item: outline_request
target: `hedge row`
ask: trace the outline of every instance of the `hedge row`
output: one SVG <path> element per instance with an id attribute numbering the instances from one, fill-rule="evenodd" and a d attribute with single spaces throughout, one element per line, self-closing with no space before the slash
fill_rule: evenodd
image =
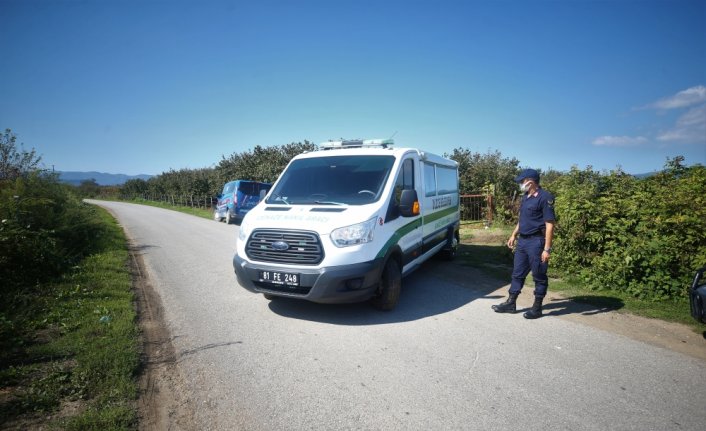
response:
<path id="1" fill-rule="evenodd" d="M 93 250 L 96 240 L 101 234 L 102 228 L 96 221 L 95 210 L 90 206 L 82 203 L 71 186 L 59 183 L 56 176 L 36 171 L 13 179 L 0 180 L 0 277 L 3 285 L 2 294 L 5 298 L 20 287 L 29 287 L 65 271 Z"/>
<path id="2" fill-rule="evenodd" d="M 626 174 L 619 170 L 604 175 L 589 168 L 583 170 L 573 169 L 544 186 L 556 195 L 557 230 L 553 256 L 556 267 L 566 274 L 578 275 L 591 289 L 623 291 L 637 297 L 658 300 L 684 297 L 696 270 L 706 264 L 706 167 L 698 165 L 688 168 L 681 166 L 681 157 L 668 162 L 665 170 L 651 177 L 640 179 Z"/>

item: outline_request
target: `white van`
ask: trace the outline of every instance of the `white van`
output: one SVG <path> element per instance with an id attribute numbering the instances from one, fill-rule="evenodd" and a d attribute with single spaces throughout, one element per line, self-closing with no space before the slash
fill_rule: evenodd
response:
<path id="1" fill-rule="evenodd" d="M 443 252 L 449 259 L 455 256 L 459 240 L 460 217 L 457 162 L 414 149 L 393 147 L 393 140 L 327 141 L 317 151 L 301 154 L 292 159 L 263 201 L 248 213 L 241 224 L 233 264 L 239 284 L 250 291 L 261 292 L 270 300 L 279 295 L 322 303 L 339 303 L 369 300 L 379 309 L 390 310 L 397 304 L 401 287 L 401 279 L 438 252 Z"/>

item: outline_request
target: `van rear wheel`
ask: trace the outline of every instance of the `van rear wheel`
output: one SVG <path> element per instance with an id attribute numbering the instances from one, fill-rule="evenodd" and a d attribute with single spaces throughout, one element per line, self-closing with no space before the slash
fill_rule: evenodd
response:
<path id="1" fill-rule="evenodd" d="M 380 310 L 387 311 L 392 310 L 396 305 L 399 299 L 401 288 L 401 271 L 398 262 L 394 259 L 390 259 L 386 264 L 381 275 L 378 292 L 376 296 L 371 299 L 371 304 L 376 308 Z"/>

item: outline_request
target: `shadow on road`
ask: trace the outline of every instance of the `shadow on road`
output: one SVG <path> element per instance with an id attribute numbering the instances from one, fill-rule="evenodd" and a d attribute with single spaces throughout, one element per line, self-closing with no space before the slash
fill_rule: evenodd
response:
<path id="1" fill-rule="evenodd" d="M 494 293 L 499 289 L 508 285 L 509 280 L 500 279 L 495 272 L 443 261 L 436 259 L 432 259 L 424 264 L 416 271 L 404 279 L 399 303 L 394 310 L 387 312 L 378 311 L 367 303 L 333 305 L 312 303 L 307 301 L 287 298 L 276 298 L 270 302 L 269 307 L 275 313 L 285 317 L 341 325 L 375 325 L 413 321 L 449 312 L 462 307 L 479 298 L 490 299 L 500 299 L 505 297 L 506 292 Z M 625 307 L 621 299 L 607 296 L 576 296 L 568 298 L 558 297 L 545 299 L 544 316 L 559 316 L 573 314 L 588 316 L 614 311 Z"/>
<path id="2" fill-rule="evenodd" d="M 560 298 L 554 298 L 544 303 L 543 310 L 545 316 L 558 316 L 570 314 L 579 314 L 587 316 L 618 310 L 624 307 L 623 301 L 617 298 L 605 296 L 593 296 L 589 297 L 583 296 L 577 296 L 566 299 Z"/>
<path id="3" fill-rule="evenodd" d="M 141 244 L 137 245 L 131 243 L 129 247 L 130 251 L 135 253 L 139 253 L 153 248 L 161 248 L 161 247 L 157 245 Z"/>
<path id="4" fill-rule="evenodd" d="M 479 298 L 483 298 L 504 285 L 503 281 L 489 277 L 479 270 L 433 259 L 422 265 L 419 269 L 403 279 L 403 285 L 399 303 L 394 310 L 387 312 L 378 311 L 367 303 L 333 305 L 312 303 L 307 301 L 285 298 L 276 298 L 268 304 L 273 312 L 286 317 L 342 325 L 373 325 L 413 321 L 449 312 L 461 307 Z"/>
<path id="5" fill-rule="evenodd" d="M 236 341 L 232 342 L 211 343 L 197 348 L 184 350 L 185 351 L 180 352 L 179 357 L 180 361 L 184 357 L 195 354 L 202 351 L 211 349 L 216 348 L 229 346 L 239 344 L 243 344 L 243 341 Z"/>

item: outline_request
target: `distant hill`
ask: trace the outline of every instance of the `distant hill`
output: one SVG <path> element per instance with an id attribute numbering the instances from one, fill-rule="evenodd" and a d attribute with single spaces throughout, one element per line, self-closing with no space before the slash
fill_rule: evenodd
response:
<path id="1" fill-rule="evenodd" d="M 122 185 L 127 181 L 133 179 L 140 179 L 147 180 L 153 176 L 144 174 L 136 175 L 115 174 L 95 172 L 59 171 L 59 180 L 63 182 L 78 185 L 83 181 L 93 179 L 100 185 Z"/>
<path id="2" fill-rule="evenodd" d="M 642 179 L 650 177 L 655 175 L 659 173 L 655 171 L 652 171 L 654 172 L 638 174 L 634 175 L 637 178 Z"/>

